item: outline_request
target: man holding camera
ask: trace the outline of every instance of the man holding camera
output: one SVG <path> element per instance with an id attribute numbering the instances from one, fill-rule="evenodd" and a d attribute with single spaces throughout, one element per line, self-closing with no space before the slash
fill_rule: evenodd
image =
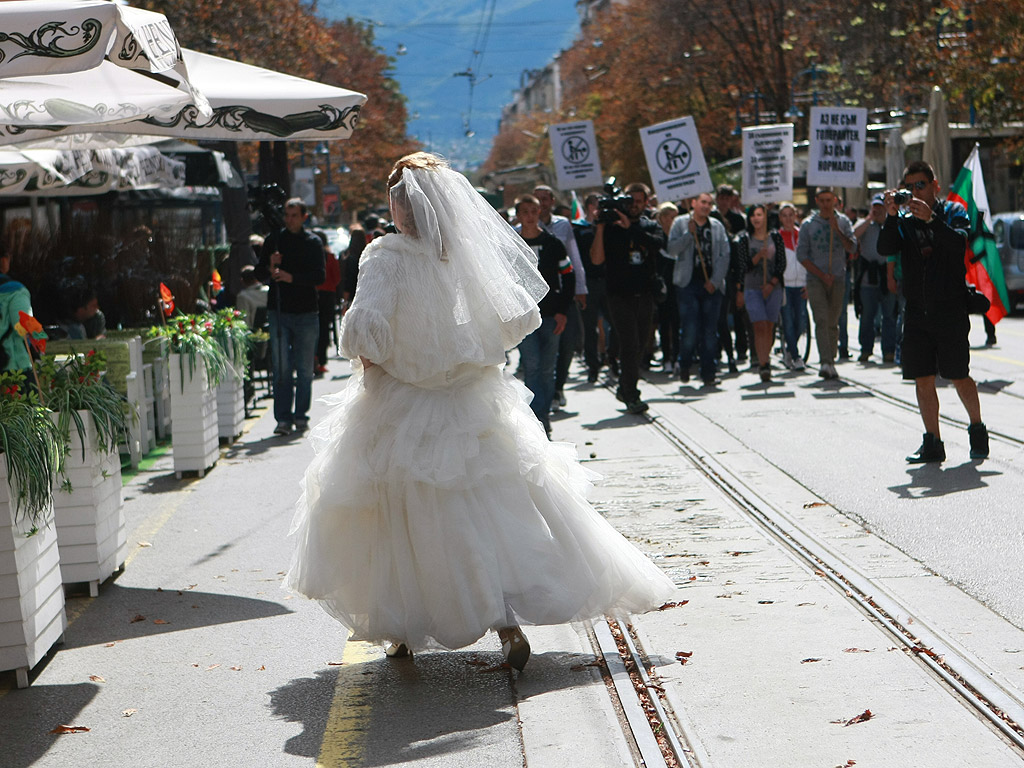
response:
<path id="1" fill-rule="evenodd" d="M 970 459 L 983 459 L 989 455 L 988 430 L 982 421 L 977 386 L 969 374 L 969 320 L 964 256 L 970 223 L 967 212 L 960 203 L 939 199 L 940 185 L 927 161 L 914 161 L 904 171 L 903 191 L 887 190 L 883 199 L 887 216 L 878 237 L 877 250 L 882 255 L 898 255 L 902 272 L 902 288 L 906 302 L 902 354 L 903 379 L 914 381 L 919 409 L 926 430 L 921 447 L 906 460 L 911 463 L 942 462 L 946 457 L 939 430 L 939 404 L 935 381 L 937 373 L 951 380 L 969 416 Z"/>
<path id="2" fill-rule="evenodd" d="M 649 406 L 641 400 L 638 386 L 640 361 L 645 352 L 651 332 L 655 302 L 654 294 L 658 253 L 665 244 L 665 235 L 658 223 L 644 216 L 650 193 L 646 185 L 638 182 L 626 186 L 625 194 L 632 198 L 626 213 L 619 207 L 602 207 L 598 215 L 594 240 L 590 254 L 592 263 L 597 266 L 604 264 L 607 293 L 607 303 L 613 326 L 618 339 L 620 372 L 617 398 L 625 403 L 629 413 L 639 414 L 647 411 Z"/>
<path id="3" fill-rule="evenodd" d="M 819 376 L 826 379 L 837 379 L 838 375 L 834 364 L 838 350 L 840 315 L 845 310 L 846 270 L 847 255 L 857 251 L 857 243 L 849 217 L 836 209 L 838 199 L 831 187 L 817 187 L 814 200 L 819 209 L 801 223 L 796 256 L 807 271 L 807 293 L 814 320 L 816 341 L 820 360 Z"/>
<path id="4" fill-rule="evenodd" d="M 320 239 L 303 227 L 309 213 L 302 198 L 290 198 L 284 205 L 284 228 L 274 232 L 266 238 L 255 275 L 271 285 L 268 301 L 272 365 L 274 373 L 274 413 L 277 425 L 273 433 L 287 436 L 294 429 L 303 430 L 308 427 L 308 412 L 310 405 L 316 345 L 319 333 L 319 307 L 316 286 L 324 282 L 326 273 L 324 250 Z"/>

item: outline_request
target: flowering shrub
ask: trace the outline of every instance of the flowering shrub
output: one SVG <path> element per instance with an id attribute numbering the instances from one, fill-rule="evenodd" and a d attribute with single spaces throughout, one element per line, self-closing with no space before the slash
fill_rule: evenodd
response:
<path id="1" fill-rule="evenodd" d="M 169 351 L 181 355 L 181 386 L 184 387 L 185 366 L 186 360 L 190 377 L 194 372 L 199 360 L 205 366 L 211 386 L 216 386 L 228 369 L 229 361 L 224 349 L 214 338 L 214 317 L 209 315 L 176 315 L 164 325 L 151 327 L 149 337 L 165 337 L 168 341 Z"/>
<path id="2" fill-rule="evenodd" d="M 236 309 L 228 308 L 218 311 L 213 317 L 213 324 L 212 333 L 213 337 L 223 348 L 230 364 L 239 375 L 247 371 L 248 354 L 252 344 L 252 333 L 245 322 L 244 313 Z"/>

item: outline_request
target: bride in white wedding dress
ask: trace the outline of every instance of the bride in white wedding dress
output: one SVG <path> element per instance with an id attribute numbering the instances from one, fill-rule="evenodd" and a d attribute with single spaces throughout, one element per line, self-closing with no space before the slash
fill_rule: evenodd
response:
<path id="1" fill-rule="evenodd" d="M 675 587 L 661 571 L 608 524 L 585 499 L 590 482 L 571 445 L 551 443 L 528 405 L 530 394 L 505 368 L 505 353 L 541 324 L 536 303 L 549 288 L 535 268 L 534 252 L 468 183 L 436 155 L 417 153 L 399 160 L 388 180 L 393 218 L 400 233 L 382 236 L 367 247 L 360 261 L 358 290 L 342 325 L 342 350 L 352 362 L 353 376 L 344 391 L 330 398 L 330 414 L 310 434 L 317 454 L 307 470 L 293 528 L 298 543 L 285 586 L 317 600 L 359 640 L 389 642 L 388 656 L 405 655 L 415 649 L 469 646 L 491 629 L 498 631 L 507 662 L 521 671 L 531 652 L 521 624 L 556 624 L 620 612 L 642 612 L 672 599 Z"/>

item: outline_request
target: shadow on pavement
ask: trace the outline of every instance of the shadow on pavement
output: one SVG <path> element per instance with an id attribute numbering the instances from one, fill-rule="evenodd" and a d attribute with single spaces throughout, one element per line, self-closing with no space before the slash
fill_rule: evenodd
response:
<path id="1" fill-rule="evenodd" d="M 69 598 L 69 611 L 74 610 L 76 601 L 87 601 L 86 608 L 66 633 L 64 648 L 69 649 L 134 639 L 208 626 L 266 618 L 293 613 L 289 609 L 273 601 L 190 590 L 185 583 L 180 588 L 148 589 L 119 587 L 115 582 L 102 585 L 100 598 Z"/>
<path id="2" fill-rule="evenodd" d="M 76 719 L 80 713 L 97 695 L 100 686 L 92 682 L 64 685 L 34 685 L 25 689 L 12 691 L 0 699 L 0 720 L 5 731 L 10 728 L 18 730 L 17 739 L 4 738 L 2 752 L 2 765 L 6 768 L 28 768 L 42 758 L 60 738 L 87 738 L 89 734 L 75 735 L 50 734 L 50 731 L 60 725 L 78 725 Z"/>
<path id="3" fill-rule="evenodd" d="M 541 653 L 533 655 L 525 672 L 513 681 L 510 670 L 498 666 L 502 662 L 498 652 L 434 652 L 418 654 L 413 660 L 377 660 L 316 673 L 314 677 L 297 679 L 269 693 L 274 717 L 301 724 L 304 731 L 288 740 L 283 747 L 288 754 L 315 758 L 322 755 L 324 760 L 347 758 L 342 764 L 354 766 L 394 766 L 450 756 L 453 765 L 471 765 L 476 754 L 493 754 L 497 742 L 519 744 L 516 700 L 592 682 L 591 669 L 573 672 L 572 667 L 592 658 L 563 653 Z M 505 761 L 487 759 L 479 764 L 506 765 Z M 331 753 L 343 745 L 344 755 Z M 504 738 L 488 729 L 500 729 Z M 521 765 L 522 756 L 517 751 L 516 758 Z"/>
<path id="4" fill-rule="evenodd" d="M 912 481 L 904 485 L 890 486 L 889 490 L 904 499 L 935 498 L 958 492 L 976 490 L 987 487 L 986 477 L 1003 474 L 997 470 L 979 471 L 980 461 L 972 460 L 958 466 L 945 468 L 938 464 L 926 464 L 907 469 Z"/>

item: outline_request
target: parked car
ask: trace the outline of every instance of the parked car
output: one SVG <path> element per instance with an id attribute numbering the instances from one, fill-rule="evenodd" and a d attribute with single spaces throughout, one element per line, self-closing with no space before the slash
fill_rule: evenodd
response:
<path id="1" fill-rule="evenodd" d="M 1010 299 L 1011 309 L 1024 301 L 1024 212 L 994 213 L 992 229 L 1000 255 L 1007 289 Z"/>

